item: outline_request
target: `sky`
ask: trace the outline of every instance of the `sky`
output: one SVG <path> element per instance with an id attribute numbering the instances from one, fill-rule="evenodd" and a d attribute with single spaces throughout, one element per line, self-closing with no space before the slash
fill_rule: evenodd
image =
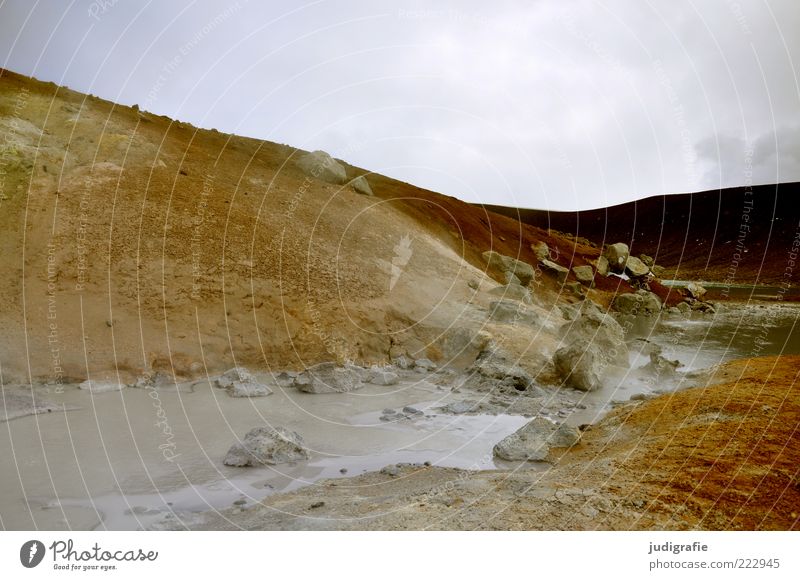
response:
<path id="1" fill-rule="evenodd" d="M 361 167 L 468 201 L 559 210 L 596 208 L 651 195 L 800 180 L 800 4 L 795 0 L 594 0 L 386 2 L 381 0 L 256 1 L 0 0 L 0 67 L 201 126 L 329 153 Z"/>

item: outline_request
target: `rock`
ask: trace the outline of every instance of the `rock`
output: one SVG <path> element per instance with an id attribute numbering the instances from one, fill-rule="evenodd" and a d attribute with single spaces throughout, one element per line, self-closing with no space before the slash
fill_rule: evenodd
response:
<path id="1" fill-rule="evenodd" d="M 476 401 L 461 400 L 463 401 L 451 402 L 439 409 L 445 413 L 460 414 L 468 413 L 476 411 L 479 405 Z"/>
<path id="2" fill-rule="evenodd" d="M 272 394 L 272 389 L 268 386 L 259 382 L 248 370 L 242 367 L 235 367 L 225 372 L 215 380 L 215 387 L 226 389 L 229 396 L 240 398 L 266 396 Z"/>
<path id="3" fill-rule="evenodd" d="M 226 465 L 240 467 L 283 464 L 309 458 L 302 436 L 285 428 L 264 426 L 255 428 L 248 432 L 243 441 L 235 443 L 229 450 L 223 462 Z"/>
<path id="4" fill-rule="evenodd" d="M 601 370 L 599 357 L 595 354 L 595 350 L 588 341 L 578 340 L 567 346 L 558 349 L 553 356 L 553 362 L 557 373 L 565 385 L 584 391 L 595 391 L 601 386 L 600 377 Z"/>
<path id="5" fill-rule="evenodd" d="M 687 285 L 686 290 L 690 297 L 700 301 L 707 292 L 707 291 L 704 287 L 694 282 L 692 282 Z"/>
<path id="6" fill-rule="evenodd" d="M 530 245 L 538 261 L 542 262 L 541 261 L 549 258 L 549 248 L 545 242 L 541 241 Z"/>
<path id="7" fill-rule="evenodd" d="M 317 509 L 324 506 L 326 502 L 322 501 L 318 501 L 313 503 L 309 506 L 309 509 Z"/>
<path id="8" fill-rule="evenodd" d="M 352 180 L 350 184 L 356 192 L 360 194 L 369 196 L 373 196 L 374 194 L 367 180 L 364 176 L 359 176 Z"/>
<path id="9" fill-rule="evenodd" d="M 598 274 L 605 276 L 609 276 L 610 267 L 608 259 L 605 255 L 601 255 L 595 262 L 595 264 Z"/>
<path id="10" fill-rule="evenodd" d="M 275 376 L 275 381 L 278 386 L 282 388 L 292 387 L 296 374 L 284 371 Z"/>
<path id="11" fill-rule="evenodd" d="M 708 302 L 704 302 L 697 300 L 690 304 L 691 310 L 700 312 L 713 314 L 716 310 L 712 304 Z"/>
<path id="12" fill-rule="evenodd" d="M 397 414 L 397 411 L 393 409 L 389 408 L 387 408 L 382 411 L 383 416 L 384 415 L 393 415 Z"/>
<path id="13" fill-rule="evenodd" d="M 594 269 L 589 265 L 584 265 L 580 266 L 573 267 L 573 272 L 577 281 L 585 285 L 589 285 L 593 284 L 594 280 Z"/>
<path id="14" fill-rule="evenodd" d="M 522 283 L 519 278 L 510 271 L 507 271 L 503 273 L 504 281 L 506 285 L 513 284 L 521 285 Z"/>
<path id="15" fill-rule="evenodd" d="M 423 415 L 424 413 L 414 407 L 410 406 L 405 406 L 402 410 L 404 414 L 415 415 Z"/>
<path id="16" fill-rule="evenodd" d="M 625 333 L 621 325 L 610 315 L 601 310 L 597 305 L 590 301 L 585 301 L 580 307 L 578 316 L 571 322 L 565 323 L 560 330 L 564 344 L 570 344 L 578 340 L 584 341 L 594 350 L 600 361 L 609 363 L 624 367 L 628 367 L 629 351 L 625 341 Z"/>
<path id="17" fill-rule="evenodd" d="M 649 267 L 636 257 L 631 256 L 628 259 L 625 266 L 625 273 L 631 278 L 641 278 L 648 275 L 650 271 Z"/>
<path id="18" fill-rule="evenodd" d="M 532 325 L 536 323 L 536 316 L 532 311 L 519 302 L 504 300 L 490 302 L 489 311 L 489 319 L 495 322 L 504 323 L 515 324 L 519 323 Z"/>
<path id="19" fill-rule="evenodd" d="M 529 264 L 508 256 L 505 256 L 494 251 L 490 250 L 482 254 L 483 258 L 487 261 L 489 267 L 497 270 L 502 273 L 508 272 L 517 277 L 522 285 L 526 286 L 531 282 L 535 275 L 534 268 Z"/>
<path id="20" fill-rule="evenodd" d="M 297 166 L 307 175 L 326 182 L 336 184 L 342 184 L 346 183 L 347 179 L 346 171 L 343 165 L 334 160 L 328 153 L 319 150 L 301 156 L 297 162 Z"/>
<path id="21" fill-rule="evenodd" d="M 656 278 L 662 278 L 666 270 L 663 266 L 658 265 L 655 265 L 651 266 L 651 271 Z"/>
<path id="22" fill-rule="evenodd" d="M 584 287 L 580 282 L 569 282 L 564 285 L 565 289 L 577 295 L 583 297 Z"/>
<path id="23" fill-rule="evenodd" d="M 619 312 L 623 314 L 651 316 L 660 312 L 662 305 L 661 301 L 656 294 L 645 290 L 641 289 L 633 293 L 618 294 L 614 299 L 613 304 L 614 308 Z"/>
<path id="24" fill-rule="evenodd" d="M 338 366 L 332 362 L 324 362 L 311 367 L 297 376 L 294 380 L 294 386 L 300 391 L 314 394 L 329 393 L 339 393 L 348 392 L 362 387 L 361 374 L 363 369 L 349 364 L 343 367 Z"/>
<path id="25" fill-rule="evenodd" d="M 414 364 L 415 368 L 422 369 L 429 372 L 435 370 L 438 366 L 430 360 L 426 358 L 415 359 Z"/>
<path id="26" fill-rule="evenodd" d="M 480 353 L 478 357 L 468 371 L 478 379 L 472 385 L 481 390 L 490 390 L 496 388 L 502 390 L 527 391 L 533 387 L 533 380 L 527 372 L 512 360 L 508 353 L 497 347 L 490 347 Z"/>
<path id="27" fill-rule="evenodd" d="M 517 300 L 526 304 L 531 304 L 532 300 L 531 293 L 526 287 L 514 284 L 506 285 L 496 287 L 489 291 L 489 294 L 509 300 Z"/>
<path id="28" fill-rule="evenodd" d="M 368 382 L 375 385 L 386 386 L 396 385 L 399 381 L 399 376 L 394 372 L 384 369 L 377 368 L 371 370 L 367 383 Z"/>
<path id="29" fill-rule="evenodd" d="M 400 471 L 397 465 L 388 465 L 381 469 L 380 472 L 381 474 L 388 475 L 392 477 L 396 477 Z"/>
<path id="30" fill-rule="evenodd" d="M 126 387 L 124 384 L 116 382 L 107 382 L 92 380 L 87 380 L 79 384 L 79 389 L 89 391 L 93 394 L 96 394 L 108 392 L 119 391 Z"/>
<path id="31" fill-rule="evenodd" d="M 558 426 L 543 417 L 537 417 L 515 432 L 502 440 L 493 447 L 493 454 L 499 458 L 510 461 L 544 461 L 547 457 L 551 448 L 558 448 L 571 447 L 579 442 L 581 435 L 578 429 L 563 424 Z"/>
<path id="32" fill-rule="evenodd" d="M 616 243 L 606 246 L 604 254 L 608 261 L 610 271 L 618 273 L 622 273 L 629 258 L 629 247 L 623 243 Z"/>
<path id="33" fill-rule="evenodd" d="M 29 388 L 21 389 L 12 389 L 8 387 L 2 387 L 2 391 L 0 394 L 0 422 L 5 422 L 21 417 L 57 411 L 64 411 L 73 410 L 78 407 L 66 406 L 63 404 L 57 404 L 43 398 L 33 390 Z"/>
<path id="34" fill-rule="evenodd" d="M 550 275 L 556 278 L 559 282 L 563 283 L 566 279 L 569 273 L 569 269 L 547 259 L 541 261 L 541 265 L 544 271 Z"/>
<path id="35" fill-rule="evenodd" d="M 638 259 L 647 266 L 647 267 L 652 269 L 654 265 L 654 259 L 651 257 L 645 254 L 641 254 Z"/>
<path id="36" fill-rule="evenodd" d="M 686 315 L 690 313 L 691 311 L 691 307 L 688 303 L 684 302 L 679 302 L 676 307 L 680 312 L 682 314 Z"/>
<path id="37" fill-rule="evenodd" d="M 400 355 L 392 359 L 393 364 L 399 368 L 403 370 L 408 370 L 413 368 L 413 361 L 404 355 Z"/>
<path id="38" fill-rule="evenodd" d="M 468 287 L 474 290 L 476 290 L 479 288 L 479 284 L 476 280 L 472 279 L 470 279 L 467 283 Z"/>

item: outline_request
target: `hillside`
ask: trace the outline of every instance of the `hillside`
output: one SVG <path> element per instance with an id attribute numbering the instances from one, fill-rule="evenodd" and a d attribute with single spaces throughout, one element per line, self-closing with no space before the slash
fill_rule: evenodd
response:
<path id="1" fill-rule="evenodd" d="M 698 193 L 655 196 L 606 208 L 572 212 L 563 212 L 485 205 L 486 210 L 515 218 L 528 225 L 565 232 L 601 243 L 626 242 L 635 256 L 643 253 L 654 257 L 657 263 L 667 268 L 666 277 L 684 280 L 703 280 L 739 284 L 781 284 L 787 281 L 785 276 L 793 245 L 800 234 L 800 183 L 778 184 L 707 191 Z"/>

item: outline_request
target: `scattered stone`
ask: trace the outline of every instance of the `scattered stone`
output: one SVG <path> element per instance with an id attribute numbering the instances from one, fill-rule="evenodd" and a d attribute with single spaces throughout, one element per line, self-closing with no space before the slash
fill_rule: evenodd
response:
<path id="1" fill-rule="evenodd" d="M 702 286 L 694 282 L 692 282 L 687 285 L 686 290 L 690 297 L 696 300 L 702 300 L 703 296 L 707 293 L 707 290 Z"/>
<path id="2" fill-rule="evenodd" d="M 430 360 L 426 358 L 415 359 L 414 364 L 415 368 L 422 369 L 426 371 L 433 371 L 437 369 L 437 365 Z"/>
<path id="3" fill-rule="evenodd" d="M 299 434 L 280 427 L 266 427 L 257 427 L 248 432 L 243 441 L 235 443 L 229 450 L 223 462 L 226 465 L 240 467 L 267 465 L 274 465 L 308 459 L 308 454 L 302 438 Z"/>
<path id="4" fill-rule="evenodd" d="M 666 271 L 666 270 L 667 269 L 662 266 L 655 264 L 651 266 L 651 271 L 656 278 L 662 278 Z"/>
<path id="5" fill-rule="evenodd" d="M 625 265 L 625 273 L 631 278 L 641 278 L 648 275 L 650 271 L 650 268 L 638 258 L 630 256 Z"/>
<path id="6" fill-rule="evenodd" d="M 513 284 L 521 285 L 522 283 L 519 278 L 510 271 L 503 272 L 504 282 L 506 285 Z"/>
<path id="7" fill-rule="evenodd" d="M 559 282 L 563 283 L 566 279 L 570 270 L 548 259 L 546 259 L 541 261 L 541 265 L 544 271 L 550 275 L 556 278 Z"/>
<path id="8" fill-rule="evenodd" d="M 340 367 L 332 362 L 323 362 L 311 367 L 297 376 L 294 380 L 294 386 L 300 391 L 314 394 L 335 393 L 341 393 L 355 390 L 363 386 L 361 378 L 363 369 L 350 364 Z"/>
<path id="9" fill-rule="evenodd" d="M 584 341 L 594 350 L 600 361 L 606 362 L 627 368 L 629 360 L 629 351 L 625 341 L 625 333 L 621 325 L 609 314 L 600 309 L 594 302 L 586 300 L 580 307 L 579 314 L 572 322 L 565 323 L 561 328 L 561 334 L 565 344 L 570 344 L 578 340 Z"/>
<path id="10" fill-rule="evenodd" d="M 533 391 L 533 380 L 525 370 L 513 361 L 506 352 L 497 347 L 490 347 L 481 352 L 469 370 L 472 376 L 470 382 L 472 386 L 480 390 L 490 390 L 495 389 L 517 391 Z"/>
<path id="11" fill-rule="evenodd" d="M 277 385 L 282 388 L 285 388 L 293 386 L 294 380 L 296 374 L 283 371 L 276 376 L 275 379 Z"/>
<path id="12" fill-rule="evenodd" d="M 476 411 L 479 405 L 476 401 L 463 400 L 462 401 L 452 402 L 440 408 L 442 412 L 459 415 Z"/>
<path id="13" fill-rule="evenodd" d="M 506 285 L 498 286 L 489 291 L 489 294 L 499 296 L 504 299 L 511 300 L 516 300 L 528 304 L 532 303 L 531 293 L 526 287 L 515 284 Z"/>
<path id="14" fill-rule="evenodd" d="M 374 194 L 365 176 L 359 176 L 352 180 L 350 184 L 357 193 L 368 196 L 373 196 Z"/>
<path id="15" fill-rule="evenodd" d="M 312 503 L 309 507 L 309 509 L 317 509 L 322 507 L 326 504 L 325 503 L 324 501 L 318 501 L 314 503 Z"/>
<path id="16" fill-rule="evenodd" d="M 598 274 L 605 276 L 609 276 L 610 267 L 608 259 L 605 255 L 601 255 L 595 262 Z"/>
<path id="17" fill-rule="evenodd" d="M 347 180 L 346 170 L 343 165 L 334 160 L 328 153 L 318 150 L 301 156 L 297 162 L 297 166 L 307 175 L 323 181 L 335 184 L 344 184 Z"/>
<path id="18" fill-rule="evenodd" d="M 577 281 L 585 285 L 592 285 L 594 281 L 594 269 L 589 265 L 583 265 L 581 266 L 577 266 L 573 268 L 573 272 Z"/>
<path id="19" fill-rule="evenodd" d="M 502 440 L 493 447 L 493 454 L 501 459 L 512 461 L 545 461 L 551 448 L 558 448 L 571 447 L 579 442 L 581 435 L 579 430 L 565 424 L 557 425 L 549 420 L 542 417 L 537 417 L 515 432 Z"/>
<path id="20" fill-rule="evenodd" d="M 414 363 L 411 359 L 404 355 L 399 355 L 393 359 L 393 364 L 399 368 L 403 370 L 408 370 L 412 368 Z"/>
<path id="21" fill-rule="evenodd" d="M 657 295 L 646 290 L 641 289 L 633 293 L 618 294 L 613 301 L 613 305 L 616 310 L 623 314 L 651 316 L 660 312 L 662 305 L 661 301 Z"/>
<path id="22" fill-rule="evenodd" d="M 542 261 L 549 258 L 549 247 L 545 242 L 541 241 L 530 245 L 538 261 Z"/>
<path id="23" fill-rule="evenodd" d="M 338 471 L 342 474 L 346 474 L 348 471 L 348 469 L 346 468 L 342 468 Z"/>
<path id="24" fill-rule="evenodd" d="M 647 266 L 647 267 L 652 269 L 655 263 L 653 258 L 645 254 L 641 254 L 638 259 Z"/>
<path id="25" fill-rule="evenodd" d="M 590 343 L 582 340 L 578 340 L 571 344 L 558 349 L 553 356 L 553 362 L 557 373 L 565 385 L 584 391 L 595 391 L 601 386 L 600 377 L 600 361 Z"/>
<path id="26" fill-rule="evenodd" d="M 606 246 L 604 254 L 608 261 L 610 271 L 618 273 L 622 273 L 629 258 L 629 247 L 623 243 L 616 243 Z"/>
<path id="27" fill-rule="evenodd" d="M 400 471 L 397 465 L 388 465 L 381 469 L 380 473 L 394 477 L 398 476 Z"/>
<path id="28" fill-rule="evenodd" d="M 378 368 L 370 370 L 370 375 L 367 382 L 375 385 L 386 386 L 396 385 L 399 381 L 399 377 L 396 373 L 389 370 Z"/>
<path id="29" fill-rule="evenodd" d="M 476 280 L 472 279 L 470 279 L 467 283 L 468 287 L 474 290 L 476 290 L 479 288 L 479 284 Z"/>
<path id="30" fill-rule="evenodd" d="M 495 322 L 504 323 L 515 324 L 519 323 L 532 325 L 537 322 L 537 318 L 534 313 L 519 302 L 504 300 L 490 302 L 489 311 L 489 319 Z"/>
<path id="31" fill-rule="evenodd" d="M 508 256 L 503 255 L 491 250 L 482 254 L 483 258 L 487 261 L 489 267 L 497 270 L 502 273 L 509 272 L 517 278 L 522 285 L 526 286 L 531 282 L 535 275 L 534 268 L 529 264 Z"/>
<path id="32" fill-rule="evenodd" d="M 238 398 L 267 396 L 272 394 L 272 389 L 266 385 L 261 383 L 246 369 L 242 367 L 235 367 L 225 372 L 215 380 L 215 387 L 226 389 L 229 396 Z"/>
<path id="33" fill-rule="evenodd" d="M 246 505 L 247 501 L 244 499 L 238 499 L 232 503 L 234 504 L 232 505 L 239 506 Z"/>
<path id="34" fill-rule="evenodd" d="M 690 313 L 691 311 L 691 307 L 688 303 L 684 302 L 680 302 L 676 307 L 680 312 L 682 314 L 686 315 Z"/>
<path id="35" fill-rule="evenodd" d="M 402 410 L 404 414 L 405 413 L 409 415 L 424 415 L 424 413 L 414 407 L 410 406 L 405 406 Z"/>
<path id="36" fill-rule="evenodd" d="M 382 414 L 387 415 L 394 415 L 398 412 L 396 410 L 389 408 L 382 410 Z"/>

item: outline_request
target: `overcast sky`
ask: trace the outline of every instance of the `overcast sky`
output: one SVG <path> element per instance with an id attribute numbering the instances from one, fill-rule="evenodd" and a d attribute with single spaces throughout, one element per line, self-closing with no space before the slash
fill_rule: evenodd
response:
<path id="1" fill-rule="evenodd" d="M 206 127 L 285 143 L 304 149 L 322 149 L 359 166 L 469 201 L 554 209 L 597 207 L 655 194 L 702 190 L 736 185 L 800 180 L 800 2 L 796 0 L 756 0 L 494 1 L 396 2 L 341 0 L 155 2 L 114 0 L 0 0 L 0 61 L 5 68 Z"/>

